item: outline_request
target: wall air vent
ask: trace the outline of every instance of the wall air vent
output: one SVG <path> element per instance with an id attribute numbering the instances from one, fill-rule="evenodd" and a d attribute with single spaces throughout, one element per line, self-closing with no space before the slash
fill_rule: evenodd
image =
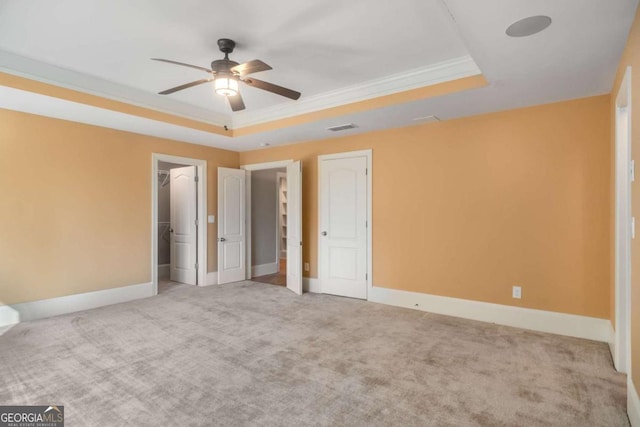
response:
<path id="1" fill-rule="evenodd" d="M 327 130 L 335 132 L 343 131 L 356 128 L 358 127 L 355 124 L 351 123 L 347 124 L 346 124 L 330 127 Z"/>

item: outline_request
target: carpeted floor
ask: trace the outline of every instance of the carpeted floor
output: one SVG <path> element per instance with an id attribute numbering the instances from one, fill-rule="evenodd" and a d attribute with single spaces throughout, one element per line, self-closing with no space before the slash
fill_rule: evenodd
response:
<path id="1" fill-rule="evenodd" d="M 66 426 L 504 426 L 627 426 L 625 376 L 614 371 L 606 344 L 533 332 L 336 297 L 310 294 L 298 297 L 285 288 L 249 282 L 216 287 L 165 286 L 158 297 L 17 325 L 0 337 L 0 404 L 65 404 Z"/>

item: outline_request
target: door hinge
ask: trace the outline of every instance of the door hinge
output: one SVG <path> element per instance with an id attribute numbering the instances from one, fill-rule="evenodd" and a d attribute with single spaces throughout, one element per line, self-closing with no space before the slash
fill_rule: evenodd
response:
<path id="1" fill-rule="evenodd" d="M 368 273 L 365 273 L 365 279 L 368 280 Z"/>
<path id="2" fill-rule="evenodd" d="M 194 178 L 195 182 L 199 182 L 199 176 L 196 175 Z"/>
<path id="3" fill-rule="evenodd" d="M 366 168 L 365 171 L 365 175 L 368 175 L 368 168 Z"/>
<path id="4" fill-rule="evenodd" d="M 196 270 L 197 269 L 199 268 L 199 264 L 197 262 L 195 265 Z"/>
<path id="5" fill-rule="evenodd" d="M 199 220 L 197 219 L 195 219 L 194 224 L 197 226 L 199 226 Z"/>
<path id="6" fill-rule="evenodd" d="M 365 228 L 368 228 L 368 221 L 365 221 Z"/>
<path id="7" fill-rule="evenodd" d="M 630 181 L 633 182 L 635 181 L 635 160 L 631 160 L 630 165 Z"/>

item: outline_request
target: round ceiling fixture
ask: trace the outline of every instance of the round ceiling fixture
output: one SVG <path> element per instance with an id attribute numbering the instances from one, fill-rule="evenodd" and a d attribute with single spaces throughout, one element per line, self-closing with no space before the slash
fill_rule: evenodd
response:
<path id="1" fill-rule="evenodd" d="M 541 16 L 533 16 L 522 19 L 510 25 L 506 30 L 506 34 L 511 37 L 525 37 L 533 35 L 542 31 L 551 25 L 552 19 L 547 16 L 539 15 Z"/>

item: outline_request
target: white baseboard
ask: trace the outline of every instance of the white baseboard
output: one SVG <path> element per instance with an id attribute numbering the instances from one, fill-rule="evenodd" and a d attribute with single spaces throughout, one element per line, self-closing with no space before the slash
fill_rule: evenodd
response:
<path id="1" fill-rule="evenodd" d="M 322 291 L 319 280 L 316 278 L 303 277 L 303 292 L 320 293 L 322 293 Z"/>
<path id="2" fill-rule="evenodd" d="M 8 305 L 0 306 L 0 336 L 14 325 L 20 322 L 19 312 Z"/>
<path id="3" fill-rule="evenodd" d="M 630 375 L 628 375 L 627 380 L 627 411 L 631 426 L 632 427 L 640 427 L 640 398 Z"/>
<path id="4" fill-rule="evenodd" d="M 218 281 L 218 275 L 217 271 L 213 272 L 209 272 L 207 273 L 206 282 L 204 286 L 206 286 L 217 285 Z"/>
<path id="5" fill-rule="evenodd" d="M 158 279 L 169 279 L 170 277 L 170 264 L 161 264 L 163 265 L 158 265 Z"/>
<path id="6" fill-rule="evenodd" d="M 271 263 L 265 264 L 252 266 L 252 273 L 251 277 L 257 277 L 277 273 L 279 270 L 279 266 L 278 262 L 273 262 L 275 263 Z"/>
<path id="7" fill-rule="evenodd" d="M 609 321 L 610 338 L 608 342 L 609 349 L 612 357 L 613 363 L 614 361 L 614 366 L 618 371 L 618 367 L 616 365 L 617 358 L 616 349 L 616 343 L 615 330 L 612 323 L 610 322 Z"/>
<path id="8" fill-rule="evenodd" d="M 5 306 L 0 306 L 0 327 L 15 323 L 35 320 L 99 307 L 153 296 L 154 292 L 152 283 L 139 284 L 78 294 L 71 295 L 43 300 L 22 303 Z"/>
<path id="9" fill-rule="evenodd" d="M 543 332 L 594 340 L 609 343 L 611 339 L 611 328 L 609 320 L 584 316 L 539 310 L 447 297 L 377 287 L 369 288 L 368 301 L 452 316 Z"/>

